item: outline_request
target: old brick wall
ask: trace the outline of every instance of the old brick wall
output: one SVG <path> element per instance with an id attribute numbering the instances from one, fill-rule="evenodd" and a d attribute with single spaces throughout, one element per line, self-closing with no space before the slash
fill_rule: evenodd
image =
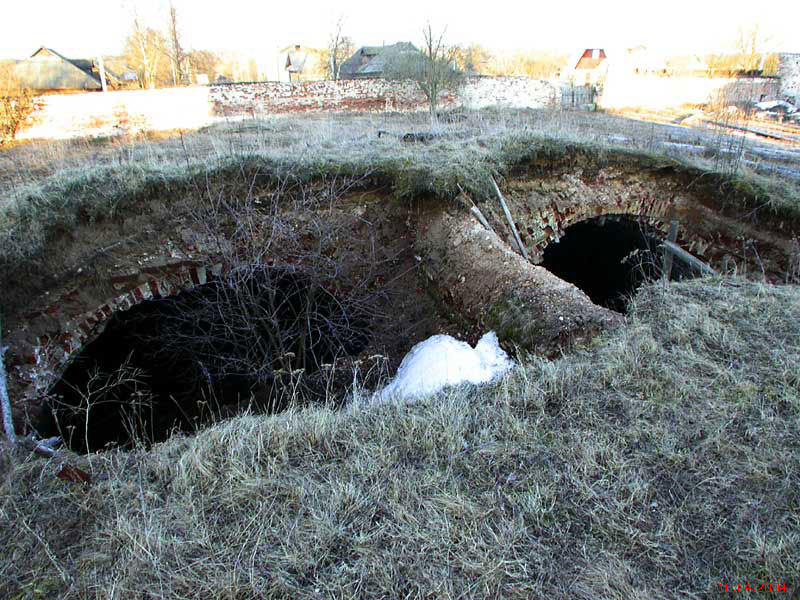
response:
<path id="1" fill-rule="evenodd" d="M 300 82 L 287 83 L 273 82 L 219 85 L 211 88 L 210 97 L 216 115 L 224 116 L 326 111 L 349 112 L 417 111 L 427 109 L 427 100 L 414 81 L 389 81 L 378 79 L 360 80 Z M 492 106 L 504 106 L 516 108 L 541 108 L 551 105 L 555 96 L 555 87 L 548 82 L 521 77 L 469 77 L 459 92 L 445 94 L 439 103 L 442 108 L 464 107 L 477 109 Z"/>
<path id="2" fill-rule="evenodd" d="M 62 95 L 49 95 L 37 97 L 37 108 L 28 126 L 18 135 L 18 139 L 34 139 L 38 138 L 59 139 L 86 136 L 106 136 L 138 132 L 147 130 L 194 129 L 211 123 L 212 119 L 207 87 L 193 87 L 168 89 L 115 91 L 106 93 L 96 92 Z"/>
<path id="3" fill-rule="evenodd" d="M 789 99 L 796 104 L 800 101 L 800 54 L 796 53 L 781 53 L 779 56 L 779 63 L 778 72 L 781 79 L 781 97 Z"/>
<path id="4" fill-rule="evenodd" d="M 20 139 L 57 139 L 86 136 L 107 136 L 153 130 L 196 129 L 228 117 L 325 111 L 348 112 L 382 112 L 427 110 L 427 100 L 413 81 L 376 80 L 240 83 L 204 87 L 84 93 L 64 95 L 50 95 L 37 98 L 37 108 L 28 125 L 19 135 Z M 555 97 L 555 87 L 548 82 L 519 77 L 474 77 L 467 80 L 459 93 L 444 94 L 439 105 L 444 109 L 456 107 L 481 108 L 489 106 L 505 106 L 519 108 L 539 108 L 549 106 Z"/>
<path id="5" fill-rule="evenodd" d="M 217 85 L 210 88 L 209 95 L 216 116 L 226 116 L 325 111 L 347 112 L 354 111 L 363 112 L 408 111 L 419 110 L 425 107 L 425 99 L 412 81 L 389 81 L 378 79 L 374 80 L 321 81 L 284 83 L 280 82 L 243 83 Z M 453 102 L 449 97 L 444 103 Z"/>
<path id="6" fill-rule="evenodd" d="M 24 415 L 37 419 L 44 405 L 46 392 L 62 373 L 67 363 L 73 355 L 103 332 L 110 317 L 146 300 L 170 297 L 202 284 L 225 270 L 225 265 L 212 255 L 206 255 L 194 244 L 173 235 L 167 239 L 157 239 L 147 252 L 137 252 L 133 255 L 144 257 L 137 268 L 125 267 L 118 271 L 99 274 L 88 281 L 77 272 L 66 285 L 54 288 L 43 296 L 32 300 L 30 312 L 23 316 L 23 326 L 3 332 L 10 349 L 6 358 L 9 390 L 14 399 L 15 418 L 20 419 L 20 426 L 25 420 Z"/>
<path id="7" fill-rule="evenodd" d="M 554 106 L 557 98 L 557 87 L 549 81 L 532 79 L 525 77 L 474 77 L 468 79 L 459 93 L 459 101 L 465 108 L 478 109 L 493 106 L 501 106 L 515 108 L 542 108 Z"/>
<path id="8" fill-rule="evenodd" d="M 712 93 L 711 101 L 726 104 L 746 102 L 754 102 L 775 100 L 780 97 L 780 81 L 775 78 L 742 78 L 733 80 L 721 88 Z"/>

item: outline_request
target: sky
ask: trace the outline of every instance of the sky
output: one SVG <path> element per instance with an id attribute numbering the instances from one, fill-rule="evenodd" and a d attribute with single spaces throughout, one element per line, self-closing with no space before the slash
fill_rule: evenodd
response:
<path id="1" fill-rule="evenodd" d="M 284 2 L 174 0 L 184 48 L 256 54 L 295 44 L 324 47 L 338 17 L 344 17 L 344 31 L 358 46 L 407 41 L 419 44 L 425 24 L 429 21 L 435 32 L 445 28 L 445 42 L 455 44 L 477 43 L 499 53 L 522 49 L 557 49 L 571 54 L 588 47 L 612 49 L 645 45 L 652 49 L 681 53 L 709 53 L 733 49 L 739 28 L 757 26 L 767 41 L 769 51 L 800 52 L 800 1 L 777 0 L 766 3 L 708 0 L 672 0 L 658 4 L 641 0 L 572 0 L 568 2 L 496 0 L 469 5 L 465 0 L 407 0 L 386 4 L 359 0 Z M 0 20 L 14 25 L 4 28 L 0 41 L 0 58 L 25 58 L 44 45 L 72 58 L 120 54 L 135 14 L 148 26 L 165 29 L 169 0 L 38 0 L 34 2 L 5 2 L 0 11 Z"/>

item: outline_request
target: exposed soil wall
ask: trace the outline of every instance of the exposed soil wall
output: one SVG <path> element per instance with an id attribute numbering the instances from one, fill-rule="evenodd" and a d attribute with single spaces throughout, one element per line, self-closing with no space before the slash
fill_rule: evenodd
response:
<path id="1" fill-rule="evenodd" d="M 585 294 L 574 286 L 558 278 L 542 267 L 530 264 L 513 251 L 492 232 L 488 231 L 466 213 L 441 212 L 421 221 L 415 246 L 422 258 L 422 271 L 427 284 L 440 301 L 458 315 L 478 321 L 485 329 L 496 330 L 500 340 L 540 354 L 551 355 L 566 347 L 589 339 L 599 331 L 620 321 L 619 315 L 593 304 Z"/>
<path id="2" fill-rule="evenodd" d="M 584 293 L 538 266 L 527 263 L 511 250 L 511 237 L 496 198 L 475 198 L 499 237 L 483 229 L 470 215 L 463 197 L 454 202 L 424 198 L 410 206 L 397 201 L 386 191 L 363 189 L 338 198 L 336 214 L 361 242 L 355 246 L 339 246 L 333 251 L 355 264 L 366 247 L 382 251 L 381 268 L 374 275 L 374 286 L 393 285 L 404 291 L 403 300 L 386 308 L 397 322 L 383 324 L 383 340 L 397 340 L 391 354 L 396 357 L 425 336 L 442 331 L 468 338 L 494 328 L 503 340 L 541 354 L 552 354 L 569 345 L 586 341 L 595 333 L 619 321 L 619 315 L 593 304 Z M 216 258 L 216 249 L 189 220 L 193 197 L 145 202 L 134 214 L 117 215 L 113 221 L 78 225 L 51 244 L 49 263 L 12 293 L 23 296 L 5 308 L 3 338 L 11 346 L 6 360 L 19 417 L 35 411 L 36 403 L 73 354 L 101 332 L 108 317 L 148 298 L 171 295 L 205 282 L 218 269 L 226 268 Z M 719 269 L 731 257 L 738 269 L 780 280 L 791 260 L 797 228 L 792 223 L 775 221 L 753 222 L 742 207 L 687 173 L 623 157 L 598 160 L 575 155 L 534 161 L 500 183 L 533 262 L 540 263 L 546 246 L 559 240 L 568 226 L 601 215 L 624 215 L 665 232 L 671 219 L 680 221 L 678 244 Z M 453 320 L 441 319 L 436 307 L 445 310 Z"/>
<path id="3" fill-rule="evenodd" d="M 6 358 L 10 387 L 20 430 L 30 421 L 36 421 L 46 403 L 45 395 L 79 351 L 102 334 L 112 316 L 151 299 L 168 298 L 210 282 L 216 275 L 225 274 L 229 265 L 220 261 L 219 240 L 210 239 L 181 202 L 174 202 L 170 211 L 147 215 L 146 220 L 158 221 L 158 229 L 143 228 L 141 215 L 76 230 L 68 246 L 87 261 L 79 267 L 60 273 L 60 282 L 43 283 L 44 290 L 4 319 L 4 340 L 11 348 Z M 376 290 L 375 313 L 387 316 L 370 324 L 371 340 L 363 355 L 370 357 L 383 356 L 384 368 L 393 370 L 414 343 L 438 332 L 463 337 L 473 335 L 460 324 L 454 325 L 441 319 L 434 303 L 417 280 L 418 265 L 413 255 L 413 239 L 409 236 L 407 207 L 393 201 L 383 192 L 352 192 L 338 198 L 337 206 L 324 214 L 326 219 L 333 219 L 349 235 L 336 239 L 334 245 L 323 252 L 344 266 L 336 279 L 345 289 L 354 283 Z M 311 226 L 300 213 L 292 222 L 299 232 L 308 231 L 307 242 L 315 244 Z M 269 264 L 291 264 L 298 259 L 293 255 L 282 256 L 278 250 L 263 259 Z M 104 245 L 104 252 L 92 252 L 86 245 Z M 88 237 L 91 228 L 97 233 L 96 238 Z M 70 263 L 73 255 L 64 257 Z"/>

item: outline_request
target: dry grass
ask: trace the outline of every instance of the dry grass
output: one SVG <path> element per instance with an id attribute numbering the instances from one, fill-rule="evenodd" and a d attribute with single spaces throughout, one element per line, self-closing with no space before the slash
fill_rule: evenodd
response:
<path id="1" fill-rule="evenodd" d="M 785 582 L 789 599 L 800 585 L 800 289 L 725 280 L 705 280 L 641 290 L 626 326 L 602 339 L 592 349 L 550 363 L 531 356 L 502 383 L 484 390 L 457 389 L 415 404 L 361 407 L 339 412 L 326 408 L 295 410 L 271 417 L 242 416 L 146 450 L 66 458 L 94 475 L 88 488 L 54 478 L 57 462 L 0 452 L 0 597 L 9 598 L 699 598 L 716 596 L 719 582 Z M 663 156 L 664 129 L 645 131 L 615 116 L 533 111 L 482 111 L 442 129 L 450 136 L 424 145 L 375 136 L 377 129 L 422 130 L 429 124 L 417 115 L 314 116 L 235 122 L 167 140 L 117 140 L 17 146 L 0 155 L 0 283 L 29 268 L 69 228 L 138 209 L 152 198 L 184 198 L 223 185 L 235 195 L 237 183 L 266 185 L 286 172 L 303 181 L 323 174 L 368 175 L 392 187 L 399 198 L 454 195 L 458 185 L 478 191 L 490 173 L 503 176 L 536 160 L 569 160 L 579 153 L 598 161 L 634 159 L 651 168 L 681 169 L 715 188 L 725 187 L 732 202 L 795 218 L 800 214 L 795 184 L 747 176 L 731 179 L 714 172 L 702 157 Z"/>
<path id="2" fill-rule="evenodd" d="M 94 474 L 96 482 L 85 488 L 53 478 L 54 465 L 33 458 L 4 466 L 0 502 L 0 596 L 12 598 L 714 598 L 720 582 L 784 582 L 788 591 L 772 597 L 797 597 L 800 577 L 800 289 L 715 279 L 646 288 L 639 293 L 627 326 L 601 339 L 593 349 L 552 362 L 531 358 L 498 385 L 487 389 L 456 389 L 418 403 L 359 407 L 338 413 L 321 407 L 269 417 L 244 416 L 220 423 L 192 437 L 175 438 L 148 451 L 117 452 L 70 459 Z"/>
<path id="3" fill-rule="evenodd" d="M 379 128 L 401 133 L 431 129 L 426 115 L 345 115 L 317 114 L 226 122 L 191 134 L 174 136 L 166 140 L 146 138 L 74 141 L 20 145 L 0 154 L 0 267 L 7 272 L 30 268 L 54 245 L 54 240 L 77 224 L 109 220 L 127 212 L 138 212 L 154 198 L 193 198 L 197 201 L 221 187 L 230 195 L 256 184 L 267 185 L 288 173 L 302 181 L 325 175 L 373 176 L 391 186 L 400 199 L 428 194 L 451 199 L 461 186 L 479 196 L 489 192 L 488 175 L 502 176 L 537 160 L 560 161 L 581 153 L 598 163 L 640 161 L 645 168 L 677 169 L 732 205 L 752 209 L 751 217 L 800 218 L 797 185 L 785 177 L 766 177 L 744 170 L 736 178 L 720 167 L 718 157 L 681 153 L 682 145 L 664 145 L 675 133 L 665 126 L 641 123 L 611 115 L 539 111 L 482 110 L 466 114 L 466 120 L 439 126 L 443 137 L 426 144 L 409 144 L 392 137 L 376 137 Z M 699 132 L 695 144 L 720 144 L 719 135 L 705 140 Z"/>

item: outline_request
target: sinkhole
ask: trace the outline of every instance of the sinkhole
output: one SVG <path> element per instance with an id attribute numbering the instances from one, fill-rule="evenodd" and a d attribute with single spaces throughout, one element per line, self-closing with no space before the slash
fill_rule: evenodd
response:
<path id="1" fill-rule="evenodd" d="M 622 216 L 602 216 L 581 221 L 567 227 L 559 241 L 551 243 L 545 248 L 541 265 L 562 279 L 573 284 L 585 292 L 594 303 L 621 313 L 626 312 L 628 302 L 638 287 L 646 281 L 661 278 L 663 271 L 663 252 L 658 231 L 631 218 Z M 694 272 L 690 266 L 674 256 L 670 279 L 677 280 L 692 276 Z"/>
<path id="2" fill-rule="evenodd" d="M 369 314 L 363 299 L 329 290 L 329 286 L 288 269 L 265 268 L 235 272 L 169 298 L 149 300 L 111 316 L 104 331 L 73 358 L 58 382 L 49 391 L 48 414 L 41 428 L 45 435 L 60 435 L 73 451 L 90 452 L 116 447 L 129 448 L 139 444 L 146 446 L 167 439 L 174 431 L 192 431 L 212 418 L 233 415 L 245 408 L 270 414 L 285 409 L 288 398 L 302 392 L 307 400 L 322 397 L 331 390 L 329 366 L 338 359 L 358 354 L 368 343 Z"/>

